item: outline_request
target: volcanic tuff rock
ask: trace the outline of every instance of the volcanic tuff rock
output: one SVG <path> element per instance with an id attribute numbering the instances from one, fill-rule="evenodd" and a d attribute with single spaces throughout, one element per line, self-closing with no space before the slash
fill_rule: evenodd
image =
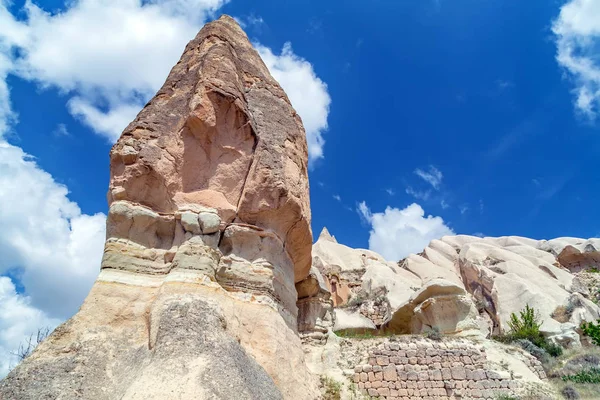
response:
<path id="1" fill-rule="evenodd" d="M 54 332 L 38 349 L 0 384 L 0 399 L 167 399 L 245 399 L 316 399 L 316 380 L 307 372 L 297 326 L 296 284 L 308 277 L 311 264 L 311 237 L 307 168 L 307 145 L 302 122 L 237 23 L 227 15 L 206 25 L 188 45 L 161 89 L 128 126 L 110 153 L 109 209 L 106 244 L 99 277 L 78 313 Z M 328 300 L 328 293 L 317 290 L 320 299 Z"/>
<path id="2" fill-rule="evenodd" d="M 600 308 L 592 301 L 596 298 L 585 286 L 582 272 L 598 266 L 600 242 L 596 239 L 559 238 L 547 241 L 516 237 L 483 238 L 463 235 L 445 237 L 433 241 L 419 254 L 412 254 L 397 263 L 390 262 L 368 250 L 352 249 L 338 243 L 325 231 L 313 247 L 313 263 L 321 270 L 335 297 L 340 290 L 343 294 L 336 310 L 339 321 L 336 325 L 339 330 L 365 330 L 364 318 L 350 318 L 353 312 L 370 319 L 383 331 L 402 333 L 419 333 L 435 327 L 443 333 L 487 336 L 507 331 L 510 315 L 518 312 L 528 305 L 536 309 L 542 322 L 541 331 L 551 340 L 567 346 L 579 346 L 579 336 L 576 331 L 582 321 L 595 321 L 600 313 Z"/>

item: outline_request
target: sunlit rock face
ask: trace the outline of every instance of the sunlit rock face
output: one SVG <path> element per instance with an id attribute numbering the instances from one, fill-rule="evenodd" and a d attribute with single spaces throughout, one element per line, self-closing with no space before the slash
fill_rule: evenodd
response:
<path id="1" fill-rule="evenodd" d="M 343 302 L 335 302 L 335 331 L 368 331 L 373 334 L 420 333 L 437 330 L 445 334 L 465 336 L 488 336 L 508 332 L 511 314 L 518 314 L 527 304 L 536 310 L 541 326 L 541 330 L 549 339 L 566 347 L 579 346 L 580 340 L 577 330 L 582 321 L 595 321 L 600 314 L 600 308 L 594 303 L 595 297 L 586 285 L 586 271 L 598 271 L 600 242 L 596 239 L 560 238 L 549 240 L 536 240 L 515 236 L 483 238 L 465 235 L 447 236 L 434 240 L 419 254 L 411 254 L 398 262 L 391 262 L 368 250 L 350 248 L 338 243 L 326 230 L 313 247 L 313 267 L 320 271 L 334 298 L 344 288 Z"/>
<path id="2" fill-rule="evenodd" d="M 206 25 L 187 46 L 161 89 L 129 125 L 111 151 L 107 237 L 100 275 L 78 314 L 61 326 L 0 385 L 0 398 L 12 399 L 69 398 L 104 399 L 203 399 L 312 399 L 317 397 L 315 380 L 307 372 L 299 336 L 296 283 L 307 279 L 311 265 L 311 241 L 306 139 L 301 120 L 238 24 L 228 15 Z"/>

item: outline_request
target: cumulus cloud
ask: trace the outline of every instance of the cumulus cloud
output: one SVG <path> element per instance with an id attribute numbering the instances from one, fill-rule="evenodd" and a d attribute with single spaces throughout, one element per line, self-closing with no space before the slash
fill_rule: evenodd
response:
<path id="1" fill-rule="evenodd" d="M 37 82 L 43 87 L 55 87 L 65 94 L 73 95 L 69 108 L 72 113 L 95 131 L 114 142 L 126 125 L 163 83 L 170 69 L 179 58 L 186 44 L 197 32 L 199 28 L 227 0 L 155 0 L 143 2 L 139 0 L 79 0 L 68 3 L 68 9 L 58 13 L 49 13 L 28 0 L 23 9 L 25 19 L 17 20 L 0 1 L 0 41 L 3 45 L 3 53 L 11 57 L 11 72 L 29 80 Z"/>
<path id="2" fill-rule="evenodd" d="M 40 328 L 46 328 L 53 329 L 61 322 L 57 319 L 48 317 L 44 312 L 30 304 L 30 298 L 26 296 L 18 294 L 14 285 L 10 278 L 0 276 L 0 378 L 4 376 L 9 370 L 17 364 L 18 360 L 14 353 L 25 338 L 34 333 Z"/>
<path id="3" fill-rule="evenodd" d="M 325 142 L 323 138 L 323 133 L 328 127 L 327 121 L 331 100 L 325 83 L 315 73 L 312 65 L 306 60 L 296 55 L 293 51 L 290 43 L 286 43 L 280 55 L 274 54 L 270 49 L 259 44 L 254 44 L 273 76 L 280 84 L 286 92 L 293 106 L 301 117 L 306 131 L 309 155 L 309 165 L 313 165 L 315 161 L 323 157 L 323 150 Z"/>
<path id="4" fill-rule="evenodd" d="M 0 205 L 0 227 L 0 255 L 0 275 L 16 269 L 32 305 L 45 311 L 50 315 L 63 318 L 70 316 L 77 308 L 89 290 L 99 270 L 105 234 L 105 215 L 101 213 L 90 215 L 83 214 L 77 204 L 69 200 L 67 188 L 54 180 L 51 175 L 44 171 L 21 149 L 4 142 L 0 142 Z"/>
<path id="5" fill-rule="evenodd" d="M 406 257 L 411 253 L 417 253 L 423 250 L 431 240 L 439 238 L 445 235 L 454 235 L 453 230 L 446 225 L 441 217 L 427 216 L 421 206 L 414 203 L 403 209 L 388 207 L 381 213 L 373 213 L 364 201 L 358 204 L 357 210 L 362 219 L 370 225 L 369 249 L 373 250 L 389 260 L 399 260 Z"/>
<path id="6" fill-rule="evenodd" d="M 108 138 L 111 142 L 115 142 L 120 136 L 122 131 L 136 116 L 140 110 L 141 106 L 137 104 L 126 104 L 128 103 L 115 104 L 106 112 L 102 112 L 90 102 L 80 97 L 73 97 L 68 103 L 68 108 L 71 114 L 88 126 L 93 127 L 95 132 Z"/>
<path id="7" fill-rule="evenodd" d="M 0 137 L 0 220 L 0 292 L 0 360 L 0 376 L 4 375 L 13 359 L 5 355 L 15 350 L 19 343 L 42 326 L 54 327 L 62 320 L 71 316 L 82 303 L 99 271 L 105 233 L 105 215 L 101 213 L 90 215 L 83 214 L 77 204 L 69 200 L 67 188 L 55 182 L 51 175 L 40 169 L 30 156 L 18 147 L 9 144 Z M 17 277 L 25 292 L 15 291 L 15 283 L 6 274 Z"/>
<path id="8" fill-rule="evenodd" d="M 418 168 L 414 171 L 414 173 L 432 186 L 435 190 L 439 190 L 443 177 L 442 172 L 432 165 L 430 165 L 428 170 L 425 170 Z"/>
<path id="9" fill-rule="evenodd" d="M 178 59 L 188 41 L 192 39 L 200 28 L 228 0 L 156 0 L 143 2 L 139 0 L 79 0 L 69 4 L 69 8 L 60 13 L 50 13 L 28 1 L 24 8 L 25 20 L 17 20 L 0 1 L 0 52 L 13 73 L 38 83 L 43 87 L 54 87 L 71 97 L 68 107 L 71 113 L 96 132 L 114 142 L 128 123 L 159 88 Z M 310 163 L 323 157 L 323 133 L 327 128 L 330 99 L 326 85 L 315 73 L 312 64 L 294 53 L 290 44 L 286 42 L 280 55 L 260 44 L 256 46 L 272 74 L 281 84 L 304 123 L 307 134 Z M 247 20 L 256 25 L 263 23 L 262 19 L 252 16 Z M 4 61 L 0 57 L 0 73 Z"/>
<path id="10" fill-rule="evenodd" d="M 571 0 L 562 6 L 558 18 L 554 21 L 552 29 L 556 39 L 557 51 L 556 60 L 573 80 L 574 87 L 573 91 L 575 98 L 574 103 L 577 110 L 588 118 L 593 120 L 597 117 L 600 105 L 600 53 L 598 49 L 600 45 L 600 3 L 596 0 Z"/>

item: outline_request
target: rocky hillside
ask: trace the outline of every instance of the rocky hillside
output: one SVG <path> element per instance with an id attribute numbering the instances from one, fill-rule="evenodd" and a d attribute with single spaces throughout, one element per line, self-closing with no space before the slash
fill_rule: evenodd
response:
<path id="1" fill-rule="evenodd" d="M 512 314 L 518 315 L 527 305 L 534 310 L 540 324 L 539 333 L 552 345 L 575 353 L 582 348 L 581 322 L 599 319 L 597 272 L 600 241 L 596 239 L 561 238 L 547 241 L 516 237 L 484 238 L 460 235 L 433 240 L 420 254 L 413 254 L 398 262 L 389 261 L 369 250 L 353 249 L 338 243 L 325 228 L 313 248 L 313 265 L 311 277 L 320 290 L 313 290 L 315 299 L 322 299 L 325 293 L 330 294 L 330 307 L 299 314 L 304 317 L 301 334 L 309 355 L 309 366 L 313 372 L 327 375 L 338 381 L 352 380 L 360 392 L 372 397 L 395 398 L 496 398 L 501 395 L 514 396 L 533 391 L 533 398 L 554 398 L 554 390 L 539 359 L 517 347 L 503 344 L 490 338 L 510 333 L 509 323 Z"/>
<path id="2" fill-rule="evenodd" d="M 595 302 L 597 291 L 593 289 L 594 279 L 590 280 L 588 271 L 597 267 L 600 254 L 600 239 L 561 238 L 547 241 L 516 237 L 484 238 L 462 235 L 445 237 L 433 241 L 418 255 L 413 254 L 397 263 L 384 260 L 381 256 L 371 251 L 351 248 L 337 243 L 325 228 L 313 248 L 313 267 L 323 275 L 336 307 L 336 330 L 367 329 L 383 331 L 389 334 L 422 333 L 435 328 L 443 333 L 463 335 L 481 335 L 485 337 L 506 332 L 511 314 L 518 313 L 527 305 L 536 309 L 542 322 L 541 330 L 550 340 L 567 347 L 580 344 L 577 330 L 582 321 L 595 320 L 600 310 Z"/>
<path id="3" fill-rule="evenodd" d="M 541 340 L 553 349 L 578 349 L 587 344 L 581 337 L 580 323 L 598 319 L 598 279 L 593 275 L 600 263 L 600 240 L 564 238 L 547 241 L 515 237 L 488 238 L 454 236 L 432 241 L 421 253 L 397 262 L 388 260 L 371 251 L 344 247 L 325 229 L 313 246 L 311 233 L 306 139 L 302 122 L 237 23 L 227 15 L 206 25 L 187 47 L 160 90 L 129 125 L 111 151 L 107 236 L 100 274 L 79 312 L 56 330 L 0 383 L 0 400 L 71 399 L 350 399 L 369 398 L 400 399 L 491 399 L 534 392 L 537 399 L 555 396 L 539 353 L 490 339 L 510 332 L 510 316 L 530 306 L 537 313 Z"/>

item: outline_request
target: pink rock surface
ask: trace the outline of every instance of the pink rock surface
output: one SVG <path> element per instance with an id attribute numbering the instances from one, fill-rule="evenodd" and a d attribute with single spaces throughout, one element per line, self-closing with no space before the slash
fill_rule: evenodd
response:
<path id="1" fill-rule="evenodd" d="M 189 44 L 180 60 L 171 71 L 164 85 L 125 130 L 111 152 L 111 177 L 108 201 L 125 200 L 144 205 L 159 213 L 171 213 L 188 203 L 216 208 L 224 221 L 246 223 L 273 231 L 282 241 L 293 262 L 296 283 L 306 277 L 310 268 L 312 235 L 310 229 L 310 212 L 307 169 L 307 143 L 302 123 L 283 90 L 273 78 L 245 34 L 232 18 L 225 16 L 215 22 L 207 24 Z"/>

